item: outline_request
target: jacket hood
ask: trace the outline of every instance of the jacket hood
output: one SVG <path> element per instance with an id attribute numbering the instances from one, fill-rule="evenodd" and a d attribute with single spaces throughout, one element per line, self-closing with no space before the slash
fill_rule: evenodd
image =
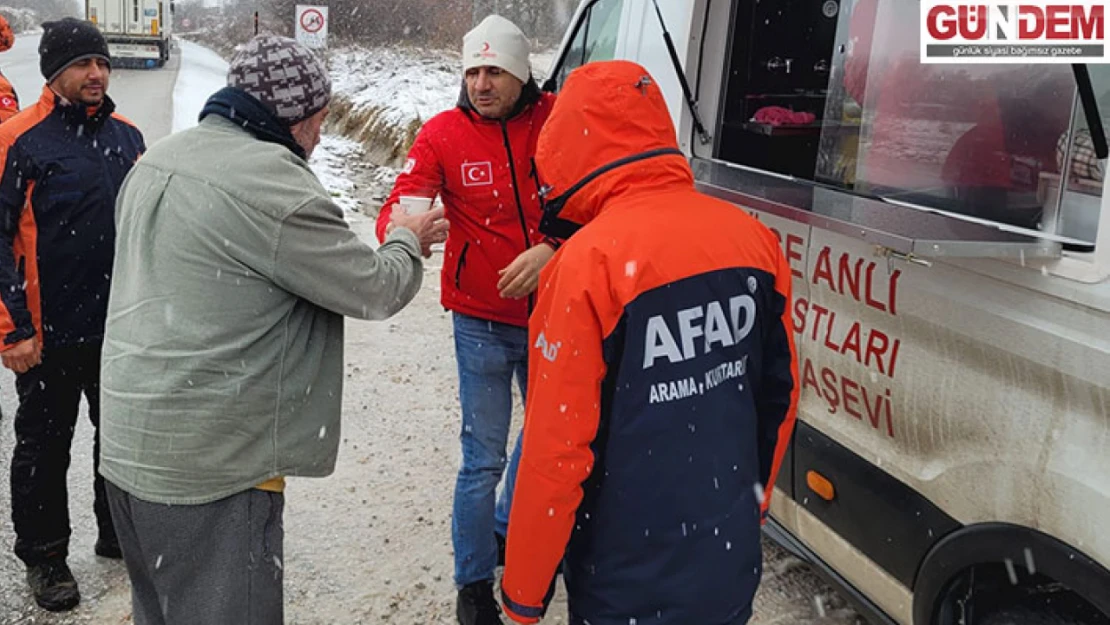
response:
<path id="1" fill-rule="evenodd" d="M 688 162 L 678 147 L 675 128 L 662 93 L 655 81 L 641 65 L 625 61 L 593 62 L 577 69 L 570 74 L 539 137 L 535 159 L 536 173 L 543 186 L 544 214 L 541 231 L 550 236 L 565 238 L 598 216 L 608 200 L 619 195 L 693 188 L 693 175 Z"/>

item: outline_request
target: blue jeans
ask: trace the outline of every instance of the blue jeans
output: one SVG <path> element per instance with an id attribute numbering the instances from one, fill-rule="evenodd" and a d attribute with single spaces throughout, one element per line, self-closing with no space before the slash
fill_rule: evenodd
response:
<path id="1" fill-rule="evenodd" d="M 496 490 L 507 465 L 506 451 L 512 416 L 512 380 L 516 377 L 522 397 L 526 394 L 528 345 L 528 329 L 454 313 L 454 333 L 462 415 L 462 464 L 457 477 L 452 520 L 452 537 L 455 554 L 455 581 L 458 588 L 474 582 L 494 579 L 498 551 L 495 532 L 503 536 L 507 533 L 509 513 L 521 448 L 519 437 L 512 453 L 500 498 L 496 498 Z"/>

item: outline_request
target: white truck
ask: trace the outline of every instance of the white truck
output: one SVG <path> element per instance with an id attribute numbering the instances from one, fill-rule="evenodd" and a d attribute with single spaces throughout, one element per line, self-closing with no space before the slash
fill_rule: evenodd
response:
<path id="1" fill-rule="evenodd" d="M 1023 64 L 943 65 L 921 63 L 921 2 L 893 0 L 582 0 L 544 87 L 556 92 L 571 69 L 593 60 L 628 59 L 647 67 L 663 90 L 700 189 L 754 214 L 777 233 L 794 275 L 793 325 L 799 354 L 800 418 L 775 488 L 767 533 L 836 583 L 873 623 L 908 625 L 1098 625 L 1110 624 L 1110 185 L 1104 184 L 1110 65 Z"/>
<path id="2" fill-rule="evenodd" d="M 113 64 L 120 66 L 161 67 L 169 60 L 171 51 L 173 0 L 86 0 L 86 18 L 97 25 L 107 40 Z"/>

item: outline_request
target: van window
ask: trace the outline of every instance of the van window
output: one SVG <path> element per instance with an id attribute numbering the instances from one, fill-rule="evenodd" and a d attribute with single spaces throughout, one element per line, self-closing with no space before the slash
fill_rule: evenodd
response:
<path id="1" fill-rule="evenodd" d="M 584 16 L 558 75 L 558 84 L 561 86 L 571 71 L 589 62 L 596 61 L 611 60 L 615 58 L 617 39 L 624 0 L 600 0 L 591 7 Z"/>
<path id="2" fill-rule="evenodd" d="M 1042 64 L 946 65 L 920 63 L 919 3 L 886 0 L 784 0 L 775 3 L 741 0 L 738 6 L 717 158 L 894 201 L 901 201 L 996 222 L 1094 241 L 1102 178 L 1091 169 L 1097 167 L 1070 65 Z M 1110 90 L 1110 69 L 1091 65 L 1092 81 L 1104 74 L 1100 89 Z M 1064 193 L 1059 192 L 1065 152 L 1074 174 L 1065 177 Z"/>

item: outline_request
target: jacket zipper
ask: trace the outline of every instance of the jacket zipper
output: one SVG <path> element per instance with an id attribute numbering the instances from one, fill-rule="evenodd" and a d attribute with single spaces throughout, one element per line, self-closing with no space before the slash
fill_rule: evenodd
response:
<path id="1" fill-rule="evenodd" d="M 466 257 L 469 247 L 469 242 L 466 242 L 461 250 L 456 268 L 454 280 L 456 289 L 460 291 L 461 274 L 466 261 Z"/>
<path id="2" fill-rule="evenodd" d="M 519 186 L 511 144 L 506 122 L 502 119 L 500 122 L 505 147 L 507 151 L 513 190 L 516 203 L 518 216 L 522 230 L 523 237 L 524 251 L 527 251 L 530 247 L 530 242 L 527 223 L 520 194 Z M 530 293 L 528 299 L 528 310 L 530 315 L 534 306 L 534 293 Z"/>

